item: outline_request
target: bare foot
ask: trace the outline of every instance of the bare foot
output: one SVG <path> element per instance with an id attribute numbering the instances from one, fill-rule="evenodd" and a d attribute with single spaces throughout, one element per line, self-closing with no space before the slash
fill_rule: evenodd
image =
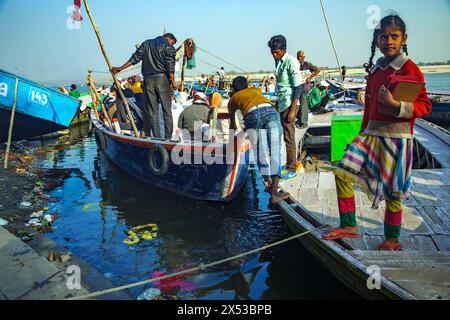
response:
<path id="1" fill-rule="evenodd" d="M 276 192 L 271 194 L 271 204 L 277 204 L 284 200 L 287 200 L 290 196 L 290 194 L 288 193 L 284 193 Z"/>

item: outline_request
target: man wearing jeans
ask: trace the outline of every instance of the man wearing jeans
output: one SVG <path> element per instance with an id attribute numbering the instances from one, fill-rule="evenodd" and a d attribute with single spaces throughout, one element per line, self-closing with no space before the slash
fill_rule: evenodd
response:
<path id="1" fill-rule="evenodd" d="M 268 44 L 272 55 L 275 60 L 277 85 L 276 89 L 277 105 L 281 120 L 286 148 L 287 163 L 282 178 L 285 180 L 296 177 L 297 161 L 297 157 L 295 137 L 295 122 L 297 110 L 297 106 L 301 93 L 302 86 L 301 84 L 300 65 L 296 58 L 287 53 L 287 45 L 286 38 L 280 34 L 271 38 Z"/>
<path id="2" fill-rule="evenodd" d="M 119 68 L 113 68 L 113 72 L 116 74 L 129 67 L 142 61 L 142 73 L 144 77 L 144 84 L 143 88 L 144 97 L 143 101 L 144 123 L 144 129 L 146 136 L 150 137 L 153 133 L 153 137 L 162 138 L 160 125 L 159 106 L 161 102 L 163 113 L 165 139 L 172 139 L 173 123 L 171 110 L 173 90 L 177 89 L 174 76 L 175 66 L 175 57 L 176 51 L 173 46 L 177 41 L 173 34 L 167 32 L 166 35 L 144 41 L 132 56 L 129 61 Z"/>
<path id="3" fill-rule="evenodd" d="M 281 144 L 281 127 L 279 114 L 268 99 L 264 97 L 260 89 L 254 87 L 248 88 L 247 78 L 240 76 L 233 79 L 231 94 L 231 98 L 228 104 L 231 125 L 231 129 L 236 129 L 235 116 L 235 111 L 240 110 L 244 117 L 245 129 L 250 139 L 259 168 L 263 177 L 267 183 L 271 196 L 271 203 L 276 204 L 288 198 L 289 194 L 278 192 L 278 183 L 281 176 L 281 154 L 280 150 Z M 265 137 L 262 130 L 266 132 L 269 155 L 267 154 L 262 138 Z M 270 163 L 267 162 L 268 155 L 270 159 Z"/>

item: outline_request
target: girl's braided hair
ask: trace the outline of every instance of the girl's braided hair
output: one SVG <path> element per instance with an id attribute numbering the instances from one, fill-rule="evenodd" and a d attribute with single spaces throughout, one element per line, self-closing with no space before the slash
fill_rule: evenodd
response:
<path id="1" fill-rule="evenodd" d="M 395 25 L 399 27 L 403 34 L 407 33 L 406 32 L 406 25 L 404 21 L 396 14 L 392 14 L 385 17 L 380 21 L 379 25 L 375 28 L 372 41 L 371 48 L 371 55 L 369 59 L 369 62 L 364 64 L 365 69 L 368 74 L 370 74 L 370 71 L 374 64 L 373 61 L 375 54 L 377 46 L 377 42 L 378 36 L 381 30 L 387 26 L 391 25 Z M 405 44 L 402 48 L 404 52 L 408 55 L 407 45 Z"/>

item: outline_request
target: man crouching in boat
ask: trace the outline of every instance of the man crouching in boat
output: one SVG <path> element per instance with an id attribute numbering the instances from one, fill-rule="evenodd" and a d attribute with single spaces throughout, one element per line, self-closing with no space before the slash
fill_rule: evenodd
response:
<path id="1" fill-rule="evenodd" d="M 281 140 L 282 132 L 279 114 L 269 100 L 265 98 L 259 89 L 254 87 L 248 88 L 248 83 L 245 77 L 240 76 L 233 80 L 231 94 L 231 98 L 228 104 L 228 109 L 230 117 L 230 128 L 234 130 L 237 128 L 235 114 L 237 110 L 241 111 L 244 117 L 245 129 L 249 137 L 261 173 L 268 186 L 271 196 L 271 203 L 276 204 L 289 197 L 289 193 L 282 193 L 278 192 L 278 183 L 281 176 Z M 269 150 L 270 163 L 267 163 L 267 155 L 262 138 L 266 135 L 262 135 L 264 130 L 267 135 L 267 143 Z M 260 149 L 258 153 L 258 146 Z"/>
<path id="2" fill-rule="evenodd" d="M 176 84 L 174 76 L 175 66 L 175 57 L 176 51 L 173 46 L 177 41 L 173 34 L 167 32 L 166 35 L 144 41 L 132 56 L 129 61 L 122 66 L 112 68 L 113 73 L 117 74 L 125 69 L 142 61 L 142 73 L 144 80 L 143 93 L 144 129 L 146 137 L 150 137 L 153 132 L 153 137 L 162 138 L 159 120 L 159 103 L 161 103 L 163 112 L 165 139 L 171 139 L 173 128 L 173 123 L 171 110 L 172 102 L 172 91 L 178 88 Z"/>
<path id="3" fill-rule="evenodd" d="M 216 92 L 212 93 L 208 103 L 208 97 L 202 92 L 196 92 L 194 95 L 194 103 L 183 111 L 179 116 L 177 133 L 182 135 L 184 140 L 194 140 L 198 138 L 197 140 L 204 141 L 204 137 L 208 137 L 209 124 L 213 113 L 213 109 L 219 106 L 222 100 L 220 94 Z"/>

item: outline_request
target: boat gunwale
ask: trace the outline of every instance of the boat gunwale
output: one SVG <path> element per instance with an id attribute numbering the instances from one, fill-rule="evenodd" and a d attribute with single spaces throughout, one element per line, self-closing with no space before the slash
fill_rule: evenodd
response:
<path id="1" fill-rule="evenodd" d="M 25 78 L 21 76 L 15 75 L 2 69 L 0 69 L 0 74 L 2 74 L 2 73 L 15 79 L 19 78 L 19 81 L 25 82 L 31 85 L 39 87 L 57 94 L 62 97 L 71 99 L 72 100 L 79 101 L 80 103 L 78 107 L 78 110 L 81 105 L 82 101 L 71 96 L 58 91 L 58 90 L 40 84 L 35 81 Z"/>
<path id="2" fill-rule="evenodd" d="M 289 200 L 298 208 L 298 211 L 285 201 L 279 204 L 284 217 L 292 221 L 296 226 L 305 231 L 311 231 L 306 236 L 314 242 L 316 248 L 327 255 L 326 258 L 316 255 L 312 248 L 307 247 L 305 248 L 323 264 L 325 259 L 331 258 L 336 261 L 336 265 L 342 265 L 349 271 L 355 274 L 361 282 L 364 278 L 368 279 L 371 275 L 367 271 L 368 266 L 363 262 L 353 255 L 338 242 L 334 241 L 327 241 L 322 239 L 322 232 L 308 220 L 305 215 L 320 226 L 320 223 L 311 215 L 307 209 L 290 196 Z M 384 290 L 373 291 L 380 292 L 387 298 L 393 299 L 418 300 L 418 298 L 380 274 L 381 285 Z M 342 282 L 347 285 L 346 281 L 340 277 L 334 269 L 324 264 L 326 269 L 336 276 Z M 361 291 L 359 287 L 356 292 L 368 298 L 375 298 L 367 294 L 371 291 L 367 288 Z M 355 290 L 354 287 L 349 289 Z M 363 291 L 367 292 L 366 296 Z"/>

